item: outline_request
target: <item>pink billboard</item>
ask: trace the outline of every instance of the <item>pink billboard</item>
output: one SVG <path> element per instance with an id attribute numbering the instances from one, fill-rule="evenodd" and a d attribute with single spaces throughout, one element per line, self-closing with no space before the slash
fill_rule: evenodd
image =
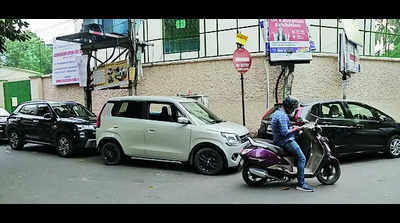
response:
<path id="1" fill-rule="evenodd" d="M 269 41 L 309 41 L 309 38 L 307 28 L 307 24 L 305 19 L 270 19 L 269 22 Z"/>

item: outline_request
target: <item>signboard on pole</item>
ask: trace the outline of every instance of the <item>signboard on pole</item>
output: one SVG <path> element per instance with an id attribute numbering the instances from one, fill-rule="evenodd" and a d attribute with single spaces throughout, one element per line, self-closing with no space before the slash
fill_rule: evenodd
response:
<path id="1" fill-rule="evenodd" d="M 308 61 L 312 60 L 312 54 L 310 46 L 310 42 L 307 24 L 305 19 L 269 19 L 268 26 L 268 38 L 269 44 L 270 62 L 287 61 L 296 63 L 296 61 Z"/>
<path id="2" fill-rule="evenodd" d="M 245 35 L 241 33 L 237 33 L 236 39 L 236 43 L 240 44 L 244 46 L 246 45 L 248 37 Z"/>
<path id="3" fill-rule="evenodd" d="M 55 85 L 59 85 L 72 84 L 79 83 L 80 78 L 79 67 L 76 57 L 82 56 L 82 52 L 80 46 L 80 44 L 63 41 L 59 40 L 55 40 L 53 47 L 53 61 L 52 84 Z"/>
<path id="4" fill-rule="evenodd" d="M 105 66 L 100 68 L 96 71 L 94 71 L 95 87 L 96 90 L 112 88 L 128 87 L 129 80 L 133 80 L 135 72 L 135 68 L 129 67 L 127 60 L 123 60 L 105 65 Z"/>
<path id="5" fill-rule="evenodd" d="M 235 68 L 238 72 L 242 74 L 247 72 L 249 70 L 252 61 L 250 53 L 244 48 L 237 48 L 234 53 L 233 56 L 233 63 Z"/>
<path id="6" fill-rule="evenodd" d="M 87 87 L 87 71 L 88 55 L 83 55 L 81 56 L 75 56 L 76 60 L 79 71 L 79 86 L 82 87 Z"/>

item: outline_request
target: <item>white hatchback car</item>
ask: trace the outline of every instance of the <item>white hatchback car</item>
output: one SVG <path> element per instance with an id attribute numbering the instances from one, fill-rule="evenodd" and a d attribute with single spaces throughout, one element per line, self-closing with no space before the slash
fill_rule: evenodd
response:
<path id="1" fill-rule="evenodd" d="M 111 98 L 103 107 L 97 118 L 96 140 L 98 151 L 102 154 L 105 164 L 110 165 L 119 164 L 123 157 L 127 157 L 139 159 L 178 162 L 193 165 L 198 172 L 210 175 L 217 174 L 229 167 L 240 167 L 239 151 L 248 143 L 249 130 L 245 127 L 235 123 L 224 121 L 216 116 L 203 105 L 195 100 L 178 97 L 148 96 L 128 96 Z"/>

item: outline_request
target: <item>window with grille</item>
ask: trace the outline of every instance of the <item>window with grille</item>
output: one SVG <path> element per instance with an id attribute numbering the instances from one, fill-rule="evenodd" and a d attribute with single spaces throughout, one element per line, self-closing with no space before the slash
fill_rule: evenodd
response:
<path id="1" fill-rule="evenodd" d="M 196 51 L 200 51 L 200 42 L 199 23 L 199 19 L 163 19 L 163 50 L 164 54 L 168 54 L 184 52 Z"/>

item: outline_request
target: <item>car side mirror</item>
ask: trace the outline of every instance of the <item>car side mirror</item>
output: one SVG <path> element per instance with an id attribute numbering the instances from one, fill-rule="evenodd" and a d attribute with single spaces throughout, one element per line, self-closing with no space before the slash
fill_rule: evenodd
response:
<path id="1" fill-rule="evenodd" d="M 190 124 L 190 121 L 185 117 L 178 117 L 177 122 L 181 124 L 186 124 L 184 125 L 189 124 Z"/>
<path id="2" fill-rule="evenodd" d="M 50 119 L 48 120 L 52 119 L 52 115 L 50 113 L 46 113 L 46 115 L 45 113 L 43 117 L 46 119 Z"/>

